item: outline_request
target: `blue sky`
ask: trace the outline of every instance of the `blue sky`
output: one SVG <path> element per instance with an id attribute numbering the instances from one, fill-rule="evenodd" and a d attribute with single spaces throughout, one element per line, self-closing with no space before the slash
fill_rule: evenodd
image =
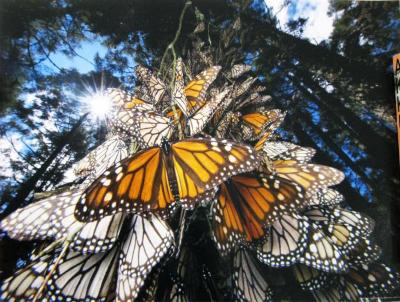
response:
<path id="1" fill-rule="evenodd" d="M 84 73 L 88 72 L 94 69 L 94 58 L 97 53 L 102 57 L 106 54 L 107 48 L 102 45 L 101 41 L 96 40 L 90 41 L 82 42 L 79 48 L 74 48 L 75 52 L 79 54 L 79 56 L 69 57 L 64 54 L 60 52 L 55 53 L 50 55 L 51 60 L 58 66 L 65 69 L 76 68 L 79 72 Z M 45 65 L 54 70 L 54 67 L 49 60 L 45 61 Z M 82 59 L 82 57 L 86 59 Z"/>

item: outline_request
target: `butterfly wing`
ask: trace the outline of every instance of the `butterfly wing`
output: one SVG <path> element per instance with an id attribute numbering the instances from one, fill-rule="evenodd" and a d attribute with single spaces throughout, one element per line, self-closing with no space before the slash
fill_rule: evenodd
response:
<path id="1" fill-rule="evenodd" d="M 245 140 L 254 140 L 258 139 L 263 132 L 267 127 L 271 132 L 272 124 L 276 125 L 277 120 L 282 118 L 282 114 L 280 110 L 269 110 L 271 111 L 259 112 L 251 113 L 243 115 L 241 118 L 243 122 L 242 127 L 243 134 Z"/>
<path id="2" fill-rule="evenodd" d="M 125 216 L 123 213 L 118 213 L 114 215 L 107 216 L 97 221 L 91 222 L 83 225 L 82 229 L 76 234 L 72 240 L 70 247 L 72 249 L 80 252 L 84 254 L 89 253 L 94 253 L 103 252 L 108 250 L 112 248 L 115 244 L 121 231 Z M 69 217 L 73 217 L 73 211 L 76 205 L 71 209 Z"/>
<path id="3" fill-rule="evenodd" d="M 350 266 L 349 270 L 345 276 L 346 281 L 352 283 L 361 290 L 362 293 L 361 296 L 368 297 L 384 297 L 398 287 L 400 278 L 399 274 L 392 269 L 388 267 L 384 264 L 377 262 L 372 262 L 367 265 L 354 266 Z"/>
<path id="4" fill-rule="evenodd" d="M 247 243 L 260 238 L 264 235 L 264 227 L 271 224 L 281 216 L 288 213 L 295 212 L 304 197 L 302 188 L 284 179 L 270 175 L 261 174 L 259 175 L 253 173 L 235 176 L 228 182 L 222 184 L 217 198 L 217 202 L 213 210 L 214 214 L 213 219 L 213 228 L 215 239 L 219 248 L 222 252 L 228 251 L 239 242 Z"/>
<path id="5" fill-rule="evenodd" d="M 274 142 L 266 141 L 263 146 L 263 150 L 270 160 L 294 160 L 300 163 L 308 163 L 312 158 L 315 154 L 315 149 L 300 146 L 287 142 Z"/>
<path id="6" fill-rule="evenodd" d="M 250 87 L 257 79 L 253 77 L 250 77 L 235 87 L 234 88 L 232 91 L 231 97 L 234 99 L 239 97 L 245 93 L 250 89 Z M 243 107 L 241 106 L 240 102 L 236 108 L 236 110 L 237 110 Z"/>
<path id="7" fill-rule="evenodd" d="M 265 279 L 266 272 L 260 265 L 250 252 L 242 248 L 238 248 L 234 256 L 233 265 L 234 274 L 233 277 L 234 289 L 234 293 L 238 300 L 243 302 L 262 301 L 272 301 L 272 291 Z"/>
<path id="8" fill-rule="evenodd" d="M 328 236 L 336 245 L 338 250 L 341 254 L 346 255 L 356 248 L 359 242 L 363 240 L 364 237 L 369 235 L 372 230 L 369 219 L 356 212 L 352 213 L 349 211 L 345 210 L 343 214 L 340 208 L 334 209 L 314 208 L 316 207 L 305 210 L 304 214 L 308 217 L 310 221 L 322 228 L 326 236 Z M 353 221 L 347 221 L 347 215 L 351 217 Z"/>
<path id="9" fill-rule="evenodd" d="M 153 268 L 167 252 L 174 243 L 174 236 L 172 231 L 166 223 L 155 215 L 148 218 L 144 218 L 139 216 L 134 216 L 130 226 L 130 231 L 122 247 L 119 263 L 117 295 L 119 301 L 133 301 L 137 296 L 147 276 Z"/>
<path id="10" fill-rule="evenodd" d="M 205 126 L 210 120 L 222 101 L 223 101 L 225 96 L 227 95 L 229 91 L 227 89 L 214 96 L 202 107 L 192 116 L 187 120 L 187 122 L 189 129 L 189 135 L 192 136 L 202 131 Z"/>
<path id="11" fill-rule="evenodd" d="M 256 92 L 254 93 L 252 93 L 247 97 L 243 100 L 239 102 L 239 104 L 235 106 L 235 110 L 240 110 L 246 107 L 255 106 L 259 106 L 263 104 L 267 103 L 271 100 L 271 96 L 267 95 L 265 95 L 263 96 Z"/>
<path id="12" fill-rule="evenodd" d="M 153 105 L 149 103 L 144 100 L 137 97 L 128 92 L 121 89 L 115 88 L 110 88 L 106 90 L 106 94 L 111 100 L 113 108 L 116 111 L 124 109 L 127 110 L 133 109 L 139 107 L 145 108 L 148 110 L 154 110 L 154 109 Z"/>
<path id="13" fill-rule="evenodd" d="M 381 255 L 382 251 L 380 247 L 369 240 L 370 239 L 363 238 L 348 255 L 348 261 L 357 266 L 364 265 L 375 261 L 378 260 Z"/>
<path id="14" fill-rule="evenodd" d="M 327 287 L 331 284 L 334 277 L 328 273 L 314 269 L 314 268 L 306 266 L 302 264 L 297 264 L 293 266 L 293 271 L 297 282 L 298 282 L 302 289 L 306 290 L 310 290 L 312 291 L 317 290 L 321 288 Z"/>
<path id="15" fill-rule="evenodd" d="M 106 141 L 96 148 L 90 152 L 81 160 L 75 165 L 74 169 L 75 175 L 90 175 L 89 181 L 92 181 L 103 173 L 104 173 L 106 169 L 120 161 L 128 156 L 128 148 L 123 140 L 118 135 L 114 135 L 106 140 Z"/>
<path id="16" fill-rule="evenodd" d="M 184 84 L 183 63 L 181 58 L 178 58 L 176 64 L 175 77 L 175 81 L 172 94 L 173 99 L 174 103 L 178 106 L 180 110 L 185 116 L 189 116 L 190 114 L 190 108 L 188 104 L 188 101 L 186 97 Z"/>
<path id="17" fill-rule="evenodd" d="M 316 192 L 319 188 L 332 186 L 338 184 L 344 180 L 344 174 L 340 171 L 334 168 L 326 166 L 313 164 L 300 164 L 293 160 L 277 160 L 272 163 L 277 174 L 282 177 L 297 183 L 306 189 L 308 196 L 310 196 Z"/>
<path id="18" fill-rule="evenodd" d="M 308 198 L 306 200 L 305 205 L 310 207 L 315 206 L 321 206 L 330 208 L 335 207 L 336 207 L 341 204 L 344 200 L 344 196 L 342 194 L 335 190 L 330 188 L 326 188 L 322 187 L 322 188 L 317 189 L 314 194 L 313 194 Z"/>
<path id="19" fill-rule="evenodd" d="M 72 240 L 70 247 L 74 250 L 86 253 L 100 252 L 110 249 L 114 244 L 118 237 L 124 218 L 122 214 L 117 215 L 104 218 L 94 222 L 83 224 L 74 217 L 74 210 L 78 202 L 83 191 L 80 189 L 69 191 L 51 197 L 54 207 L 46 221 L 41 227 L 42 229 L 46 228 L 48 234 L 52 234 L 51 238 L 59 239 L 67 237 L 68 235 L 75 234 Z M 24 227 L 21 231 L 30 229 L 33 225 L 29 225 Z"/>
<path id="20" fill-rule="evenodd" d="M 151 146 L 160 145 L 163 138 L 169 139 L 172 135 L 173 127 L 172 121 L 170 118 L 159 115 L 154 112 L 130 111 L 129 112 L 125 112 L 125 114 L 121 120 L 121 127 L 126 134 L 134 137 L 142 148 L 153 147 Z"/>
<path id="21" fill-rule="evenodd" d="M 45 279 L 46 274 L 50 267 L 51 259 L 49 255 L 45 255 L 36 260 L 32 263 L 18 271 L 4 281 L 1 286 L 0 293 L 0 301 L 14 301 L 27 302 L 32 301 Z"/>
<path id="22" fill-rule="evenodd" d="M 221 139 L 228 135 L 231 129 L 232 128 L 240 122 L 239 115 L 238 113 L 228 112 L 227 112 L 218 123 L 216 127 L 215 134 L 216 137 Z"/>
<path id="23" fill-rule="evenodd" d="M 185 114 L 186 116 L 190 116 L 206 103 L 206 94 L 208 89 L 210 85 L 216 78 L 221 68 L 220 66 L 214 66 L 207 69 L 199 74 L 185 87 L 184 91 L 187 101 L 186 108 L 182 107 L 181 109 Z"/>
<path id="24" fill-rule="evenodd" d="M 307 247 L 309 227 L 310 225 L 307 220 L 296 214 L 284 215 L 270 226 L 266 235 L 262 243 L 257 247 L 257 256 L 260 261 L 272 267 L 280 267 L 292 265 L 293 263 L 297 262 L 304 253 Z"/>
<path id="25" fill-rule="evenodd" d="M 61 260 L 58 264 L 48 283 L 45 294 L 48 301 L 69 301 L 73 302 L 94 301 L 105 301 L 108 297 L 112 288 L 118 263 L 118 247 L 115 247 L 108 252 L 84 255 L 78 252 L 69 251 Z"/>
<path id="26" fill-rule="evenodd" d="M 338 247 L 339 245 L 337 244 L 323 232 L 323 230 L 316 225 L 312 223 L 310 224 L 309 239 L 310 237 L 307 248 L 304 254 L 300 257 L 299 262 L 304 264 L 315 268 L 319 270 L 330 272 L 340 272 L 345 271 L 348 267 L 343 255 Z"/>
<path id="27" fill-rule="evenodd" d="M 213 138 L 203 138 L 199 139 L 189 139 L 172 144 L 172 158 L 180 197 L 182 204 L 189 207 L 203 199 L 209 199 L 213 197 L 210 192 L 225 180 L 234 175 L 252 170 L 256 168 L 260 161 L 259 157 L 251 147 L 224 140 L 220 141 Z"/>
<path id="28" fill-rule="evenodd" d="M 232 79 L 236 79 L 238 78 L 245 73 L 251 70 L 251 65 L 241 64 L 237 64 L 233 66 L 230 71 L 230 76 Z"/>
<path id="29" fill-rule="evenodd" d="M 135 155 L 122 161 L 115 166 L 109 169 L 100 177 L 91 184 L 84 192 L 75 209 L 75 215 L 79 221 L 92 221 L 103 217 L 109 215 L 124 211 L 138 213 L 153 211 L 163 214 L 167 213 L 170 205 L 174 202 L 174 198 L 170 188 L 167 172 L 167 167 L 160 147 L 154 147 L 135 154 Z"/>
<path id="30" fill-rule="evenodd" d="M 53 196 L 33 203 L 25 207 L 19 209 L 12 213 L 1 221 L 0 228 L 4 231 L 6 231 L 9 237 L 18 240 L 33 240 L 37 239 L 42 240 L 53 238 L 56 234 L 49 223 L 51 215 L 55 210 L 57 202 L 57 196 Z"/>
<path id="31" fill-rule="evenodd" d="M 254 147 L 259 153 L 264 148 L 264 144 L 270 140 L 272 138 L 275 131 L 281 124 L 283 121 L 285 117 L 286 113 L 282 113 L 278 118 L 267 126 L 259 137 L 260 137 L 259 142 L 258 140 Z"/>
<path id="32" fill-rule="evenodd" d="M 162 81 L 152 74 L 152 72 L 146 68 L 142 66 L 138 65 L 136 68 L 136 73 L 139 80 L 141 82 L 146 86 L 147 92 L 150 96 L 152 101 L 155 105 L 159 103 L 159 102 L 163 100 L 167 93 L 166 87 L 164 83 Z"/>

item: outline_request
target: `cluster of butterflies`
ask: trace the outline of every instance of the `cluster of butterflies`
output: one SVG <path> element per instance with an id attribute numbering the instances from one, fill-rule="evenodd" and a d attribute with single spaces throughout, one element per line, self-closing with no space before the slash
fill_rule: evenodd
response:
<path id="1" fill-rule="evenodd" d="M 32 256 L 32 262 L 2 283 L 0 301 L 31 301 L 35 297 L 45 301 L 155 301 L 187 301 L 196 299 L 187 281 L 194 276 L 189 267 L 195 263 L 195 256 L 179 235 L 185 236 L 185 211 L 191 217 L 205 209 L 216 249 L 222 257 L 232 259 L 232 284 L 234 299 L 241 301 L 270 301 L 274 298 L 273 283 L 274 275 L 270 270 L 289 268 L 302 289 L 309 291 L 317 301 L 357 301 L 363 297 L 385 296 L 397 286 L 397 274 L 379 261 L 380 249 L 369 241 L 374 224 L 369 217 L 343 207 L 343 196 L 332 187 L 344 179 L 343 173 L 333 168 L 311 163 L 316 150 L 277 140 L 275 132 L 285 117 L 280 110 L 266 108 L 271 97 L 261 95 L 265 88 L 256 85 L 253 77 L 241 80 L 250 69 L 247 65 L 237 64 L 225 75 L 229 84 L 218 78 L 221 67 L 210 67 L 187 81 L 184 64 L 179 58 L 171 75 L 172 89 L 145 67 L 137 67 L 137 79 L 141 84 L 133 95 L 118 89 L 107 90 L 114 107 L 107 120 L 109 135 L 107 140 L 74 166 L 75 175 L 85 180 L 63 192 L 35 202 L 13 213 L 1 222 L 0 227 L 12 238 L 19 240 L 66 240 L 70 243 L 66 252 L 60 247 L 50 252 Z M 213 276 L 208 268 L 198 265 L 211 300 L 215 300 Z M 172 221 L 179 216 L 175 233 Z M 163 274 L 168 283 L 158 282 Z"/>

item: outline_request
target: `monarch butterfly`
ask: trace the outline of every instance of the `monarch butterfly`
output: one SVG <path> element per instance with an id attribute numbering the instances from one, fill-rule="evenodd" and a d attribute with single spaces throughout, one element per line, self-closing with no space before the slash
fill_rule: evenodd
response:
<path id="1" fill-rule="evenodd" d="M 156 301 L 156 295 L 159 283 L 159 278 L 161 271 L 162 266 L 158 263 L 153 269 L 149 275 L 147 276 L 143 285 L 139 292 L 135 301 L 142 302 L 149 302 Z"/>
<path id="2" fill-rule="evenodd" d="M 301 186 L 306 190 L 307 196 L 310 196 L 316 192 L 319 188 L 323 187 L 327 187 L 335 185 L 343 181 L 344 177 L 343 172 L 331 167 L 321 165 L 313 164 L 300 164 L 294 160 L 276 160 L 272 162 L 275 171 L 280 177 L 285 178 L 291 181 L 295 182 Z"/>
<path id="3" fill-rule="evenodd" d="M 241 64 L 237 64 L 233 66 L 230 71 L 230 76 L 232 79 L 236 79 L 238 78 L 245 73 L 246 73 L 251 70 L 251 65 Z"/>
<path id="4" fill-rule="evenodd" d="M 214 66 L 207 69 L 199 74 L 190 82 L 184 87 L 183 68 L 183 64 L 181 59 L 179 58 L 176 64 L 176 76 L 174 90 L 172 96 L 174 100 L 180 109 L 186 117 L 190 117 L 195 112 L 206 103 L 206 93 L 211 83 L 215 80 L 221 68 L 220 66 Z"/>
<path id="5" fill-rule="evenodd" d="M 46 273 L 50 267 L 51 260 L 49 255 L 44 255 L 29 265 L 19 270 L 12 276 L 6 279 L 3 283 L 0 290 L 0 301 L 14 301 L 27 302 L 32 301 L 38 291 L 40 287 L 44 281 Z"/>
<path id="6" fill-rule="evenodd" d="M 161 147 L 155 147 L 142 151 L 110 168 L 89 187 L 85 190 L 75 210 L 75 215 L 79 221 L 92 221 L 108 215 L 123 211 L 144 212 L 152 211 L 166 214 L 175 200 L 180 200 L 183 206 L 191 207 L 201 200 L 210 200 L 214 188 L 224 181 L 224 177 L 229 177 L 236 174 L 253 170 L 259 162 L 258 156 L 251 147 L 230 142 L 225 140 L 219 141 L 213 138 L 189 139 L 170 144 L 165 140 Z"/>
<path id="7" fill-rule="evenodd" d="M 257 248 L 257 256 L 260 261 L 272 267 L 277 267 L 288 266 L 298 261 L 300 257 L 304 254 L 308 244 L 308 238 L 309 222 L 297 214 L 290 215 L 284 215 L 276 221 L 267 229 L 267 233 Z"/>
<path id="8" fill-rule="evenodd" d="M 373 262 L 366 265 L 354 266 L 350 266 L 349 271 L 345 274 L 345 278 L 350 282 L 354 283 L 360 288 L 362 292 L 365 292 L 367 297 L 383 296 L 389 293 L 399 285 L 399 274 L 388 267 L 384 264 L 377 262 Z"/>
<path id="9" fill-rule="evenodd" d="M 118 135 L 114 135 L 109 138 L 103 143 L 99 146 L 87 154 L 84 158 L 74 165 L 74 172 L 76 176 L 85 175 L 90 175 L 89 180 L 93 180 L 93 178 L 96 178 L 106 171 L 106 169 L 120 161 L 128 156 L 128 148 L 123 140 Z"/>
<path id="10" fill-rule="evenodd" d="M 318 270 L 314 268 L 306 266 L 302 264 L 297 264 L 293 266 L 293 272 L 297 282 L 298 282 L 302 289 L 307 290 L 315 291 L 321 288 L 326 288 L 334 282 L 335 276 L 326 272 Z"/>
<path id="11" fill-rule="evenodd" d="M 312 159 L 316 152 L 315 149 L 299 146 L 295 144 L 287 142 L 267 141 L 263 144 L 263 150 L 270 160 L 294 160 L 300 163 L 308 163 Z"/>
<path id="12" fill-rule="evenodd" d="M 234 272 L 233 276 L 234 288 L 234 293 L 238 300 L 243 302 L 262 301 L 272 301 L 272 290 L 266 281 L 264 276 L 266 275 L 265 269 L 259 264 L 250 251 L 242 248 L 238 248 L 235 253 L 233 263 L 233 268 Z"/>
<path id="13" fill-rule="evenodd" d="M 343 296 L 344 296 L 343 289 L 342 287 L 337 286 L 333 286 L 326 289 L 325 288 L 314 291 L 312 293 L 314 297 L 317 302 L 340 302 Z"/>
<path id="14" fill-rule="evenodd" d="M 148 219 L 138 216 L 133 216 L 130 226 L 130 231 L 122 246 L 121 253 L 119 259 L 117 290 L 117 298 L 121 301 L 131 301 L 136 298 L 145 281 L 145 277 L 150 273 L 153 268 L 174 244 L 174 236 L 172 231 L 164 221 L 154 216 Z"/>
<path id="15" fill-rule="evenodd" d="M 271 110 L 263 112 L 259 112 L 246 114 L 241 116 L 241 120 L 243 121 L 242 128 L 242 135 L 244 140 L 255 140 L 259 138 L 263 135 L 265 130 L 273 132 L 277 126 L 284 117 L 280 110 L 274 109 L 276 110 Z"/>
<path id="16" fill-rule="evenodd" d="M 28 206 L 18 209 L 9 215 L 0 222 L 0 228 L 4 231 L 6 231 L 9 237 L 18 240 L 33 240 L 37 239 L 41 240 L 50 239 L 56 235 L 55 229 L 53 229 L 51 223 L 49 223 L 51 217 L 55 210 L 57 196 L 53 196 L 28 205 Z M 58 197 L 62 199 L 65 193 L 61 193 Z"/>
<path id="17" fill-rule="evenodd" d="M 254 92 L 261 93 L 259 92 L 263 92 L 268 89 L 264 86 L 260 85 L 259 85 L 255 87 L 254 88 Z"/>
<path id="18" fill-rule="evenodd" d="M 237 104 L 235 105 L 235 109 L 238 110 L 240 110 L 247 107 L 254 106 L 259 106 L 263 104 L 265 104 L 271 101 L 271 99 L 272 99 L 270 95 L 261 95 L 257 92 L 253 92 L 247 97 L 243 100 L 242 100 Z M 252 90 L 255 91 L 257 90 Z"/>
<path id="19" fill-rule="evenodd" d="M 218 247 L 224 255 L 238 242 L 248 243 L 263 236 L 264 232 L 263 227 L 271 224 L 282 215 L 286 213 L 295 212 L 300 205 L 304 196 L 304 192 L 301 187 L 282 178 L 271 175 L 250 173 L 234 176 L 229 180 L 222 184 L 216 198 L 217 200 L 213 208 L 213 224 L 214 238 Z"/>

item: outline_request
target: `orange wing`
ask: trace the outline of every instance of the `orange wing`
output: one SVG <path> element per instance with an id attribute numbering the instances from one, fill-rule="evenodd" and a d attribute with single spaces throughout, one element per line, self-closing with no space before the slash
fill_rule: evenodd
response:
<path id="1" fill-rule="evenodd" d="M 242 120 L 252 127 L 254 133 L 258 135 L 262 130 L 265 125 L 271 121 L 270 117 L 267 115 L 260 113 L 251 113 L 242 116 Z"/>
<path id="2" fill-rule="evenodd" d="M 154 147 L 140 152 L 109 169 L 86 189 L 76 207 L 75 215 L 79 221 L 92 221 L 122 211 L 138 213 L 149 212 L 156 212 L 165 215 L 174 201 L 171 185 L 174 179 L 169 179 L 167 171 L 174 171 L 180 200 L 184 206 L 192 206 L 201 201 L 209 200 L 215 194 L 215 188 L 229 177 L 236 174 L 253 170 L 260 160 L 251 147 L 225 141 L 218 141 L 214 139 L 187 139 L 171 145 L 171 157 L 164 155 L 159 147 Z"/>
<path id="3" fill-rule="evenodd" d="M 282 215 L 295 211 L 304 199 L 304 190 L 296 184 L 274 175 L 258 174 L 252 173 L 232 177 L 230 181 L 224 183 L 221 187 L 217 197 L 217 202 L 213 210 L 214 214 L 213 219 L 213 228 L 215 239 L 219 248 L 223 253 L 228 251 L 239 243 L 247 243 L 260 238 L 265 234 L 264 227 L 271 224 Z"/>
<path id="4" fill-rule="evenodd" d="M 191 114 L 204 105 L 206 101 L 205 96 L 206 98 L 206 93 L 210 84 L 214 81 L 218 74 L 221 68 L 220 66 L 214 66 L 207 69 L 196 76 L 194 80 L 193 80 L 185 87 L 184 91 L 186 98 L 188 102 L 188 112 Z"/>
<path id="5" fill-rule="evenodd" d="M 189 139 L 176 143 L 172 145 L 173 161 L 180 197 L 183 204 L 187 206 L 191 206 L 201 200 L 212 198 L 201 194 L 215 188 L 230 177 L 237 174 L 253 170 L 258 166 L 260 159 L 251 147 L 227 141 L 218 141 L 213 138 L 203 138 L 199 139 Z"/>
<path id="6" fill-rule="evenodd" d="M 115 166 L 109 169 L 89 186 L 82 195 L 75 210 L 75 215 L 78 220 L 86 222 L 96 220 L 105 216 L 124 211 L 137 212 L 145 212 L 150 211 L 162 214 L 166 213 L 170 205 L 174 202 L 174 198 L 170 188 L 167 172 L 166 163 L 162 155 L 162 150 L 158 147 L 154 147 L 138 153 L 132 157 L 124 160 Z"/>
<path id="7" fill-rule="evenodd" d="M 255 140 L 267 133 L 271 133 L 275 131 L 278 126 L 280 125 L 284 118 L 284 114 L 279 110 L 275 109 L 269 111 L 252 113 L 246 114 L 241 117 L 244 123 L 242 124 L 243 138 L 246 140 Z"/>
<path id="8" fill-rule="evenodd" d="M 294 160 L 277 160 L 273 161 L 273 165 L 276 172 L 279 176 L 297 183 L 301 186 L 307 191 L 307 195 L 310 196 L 318 191 L 318 189 L 338 184 L 344 180 L 344 174 L 340 171 L 334 168 L 326 166 L 314 164 L 301 164 Z"/>
<path id="9" fill-rule="evenodd" d="M 131 101 L 126 102 L 124 105 L 124 109 L 132 109 L 140 105 L 143 105 L 147 103 L 144 100 L 137 98 L 134 97 L 129 100 Z"/>
<path id="10" fill-rule="evenodd" d="M 263 150 L 264 144 L 268 139 L 271 136 L 272 132 L 266 132 L 261 138 L 255 145 L 254 147 L 257 152 L 261 152 Z"/>

